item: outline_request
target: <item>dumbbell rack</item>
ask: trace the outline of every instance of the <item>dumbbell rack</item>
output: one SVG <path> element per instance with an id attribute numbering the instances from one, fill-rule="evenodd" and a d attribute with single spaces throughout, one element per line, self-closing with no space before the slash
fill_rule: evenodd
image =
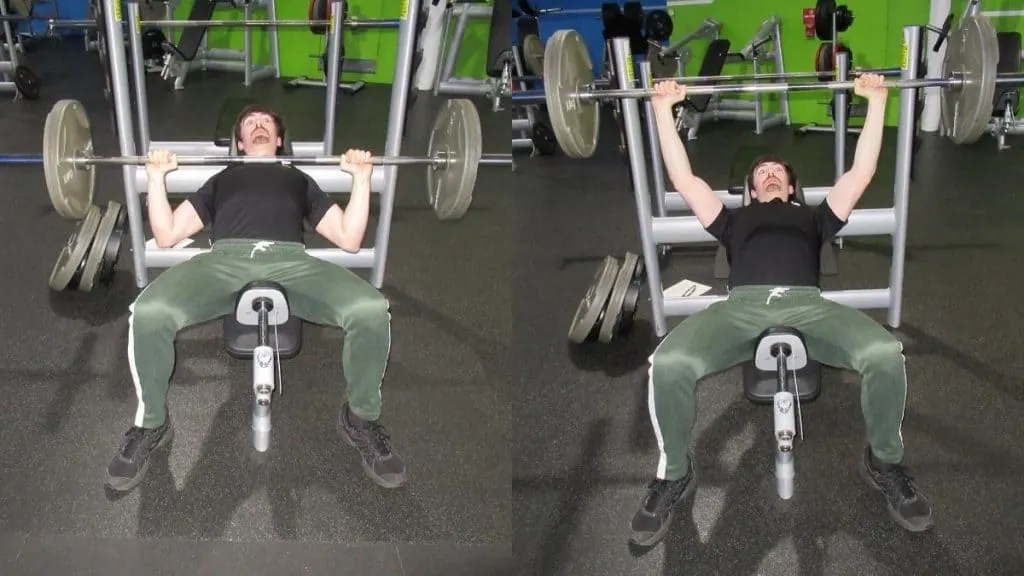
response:
<path id="1" fill-rule="evenodd" d="M 723 295 L 708 295 L 695 297 L 667 298 L 662 281 L 658 247 L 665 245 L 706 243 L 715 241 L 694 216 L 676 217 L 652 214 L 652 202 L 645 160 L 645 149 L 638 100 L 625 98 L 622 103 L 624 131 L 637 209 L 637 214 L 647 282 L 649 288 L 654 329 L 657 336 L 662 337 L 668 333 L 667 317 L 692 315 L 727 297 Z M 893 206 L 889 208 L 854 210 L 840 236 L 891 235 L 893 249 L 888 287 L 876 289 L 860 289 L 822 292 L 823 297 L 857 309 L 887 309 L 887 325 L 898 328 L 901 320 L 909 195 L 910 172 L 917 101 L 917 89 L 901 89 Z M 903 31 L 904 45 L 910 55 L 902 72 L 902 79 L 916 79 L 920 62 L 922 29 L 915 26 L 906 26 Z M 615 39 L 612 43 L 614 63 L 619 89 L 632 89 L 625 72 L 633 66 L 627 40 Z M 820 203 L 827 192 L 808 189 L 804 191 L 809 204 Z M 717 193 L 727 207 L 735 207 L 742 202 L 741 197 Z M 680 196 L 673 191 L 670 196 Z"/>
<path id="2" fill-rule="evenodd" d="M 378 223 L 373 247 L 361 249 L 354 254 L 337 249 L 308 249 L 310 255 L 345 267 L 371 269 L 370 283 L 379 288 L 383 284 L 397 182 L 397 166 L 378 166 L 371 179 L 371 190 L 380 194 Z M 122 168 L 136 285 L 141 289 L 148 285 L 148 268 L 169 268 L 208 250 L 195 248 L 163 248 L 147 247 L 140 196 L 146 192 L 144 168 L 127 165 Z M 418 0 L 410 0 L 403 4 L 405 11 L 398 20 L 398 46 L 390 105 L 384 156 L 400 156 L 402 140 L 420 7 Z M 172 147 L 175 143 L 152 143 L 140 138 L 145 146 L 137 147 L 133 122 L 127 56 L 123 50 L 111 50 L 108 55 L 112 85 L 112 96 L 120 156 L 133 156 L 157 146 L 168 146 L 171 152 L 225 157 L 229 151 L 206 143 L 189 143 L 192 147 Z M 109 46 L 124 45 L 124 27 L 133 35 L 138 36 L 137 26 L 122 26 L 122 20 L 139 21 L 138 3 L 128 2 L 126 18 L 122 18 L 120 0 L 103 0 L 103 25 Z M 225 167 L 184 166 L 166 177 L 168 194 L 194 194 L 201 184 Z M 337 194 L 351 192 L 352 177 L 334 167 L 302 166 L 301 170 L 313 177 L 325 192 Z M 337 86 L 330 83 L 327 88 L 329 109 L 324 143 L 300 144 L 293 152 L 298 156 L 330 155 L 333 142 L 334 108 Z M 135 37 L 131 43 L 138 91 L 134 96 L 144 102 L 145 84 L 140 81 L 141 46 Z M 338 1 L 332 8 L 332 28 L 337 35 L 342 26 L 343 9 Z M 329 67 L 335 74 L 338 67 L 338 53 L 333 51 Z M 149 118 L 143 114 L 140 122 Z"/>
<path id="3" fill-rule="evenodd" d="M 493 10 L 490 4 L 448 3 L 442 17 L 441 42 L 437 59 L 437 68 L 434 78 L 433 95 L 461 96 L 470 97 L 476 96 L 493 97 L 497 86 L 493 79 L 477 79 L 459 78 L 454 76 L 462 41 L 471 18 L 490 18 Z M 456 19 L 456 23 L 454 33 L 449 34 L 452 19 Z"/>
<path id="4" fill-rule="evenodd" d="M 182 61 L 172 54 L 167 56 L 168 60 L 165 67 L 174 78 L 173 86 L 177 90 L 183 90 L 188 72 L 194 70 L 214 70 L 228 72 L 242 72 L 244 76 L 243 85 L 247 87 L 260 80 L 270 78 L 280 78 L 280 54 L 277 28 L 267 28 L 265 31 L 268 36 L 271 61 L 269 65 L 255 64 L 252 57 L 253 49 L 253 28 L 244 28 L 244 47 L 242 51 L 237 50 L 207 47 L 209 33 L 204 34 L 202 43 L 194 59 L 190 61 Z M 253 0 L 242 5 L 245 20 L 252 19 L 255 7 L 265 8 L 267 20 L 276 21 L 276 0 Z M 173 38 L 173 30 L 170 35 L 165 30 L 165 35 L 168 39 Z M 167 3 L 167 9 L 170 13 L 173 9 Z"/>
<path id="5" fill-rule="evenodd" d="M 4 38 L 0 43 L 0 93 L 13 93 L 18 96 L 18 91 L 14 79 L 15 70 L 19 67 L 18 49 L 14 33 L 15 26 L 11 26 L 11 22 L 5 19 L 0 24 L 0 28 L 3 32 Z M 0 0 L 0 15 L 7 17 L 8 13 L 4 1 Z"/>
<path id="6" fill-rule="evenodd" d="M 752 100 L 715 96 L 711 98 L 706 110 L 700 113 L 693 113 L 681 108 L 680 116 L 677 120 L 680 127 L 686 126 L 688 140 L 695 140 L 701 124 L 707 120 L 721 120 L 752 121 L 755 125 L 754 133 L 759 135 L 769 128 L 780 125 L 789 126 L 791 122 L 788 97 L 785 93 L 779 95 L 780 111 L 771 113 L 765 112 L 762 94 L 755 94 Z M 774 16 L 762 23 L 754 37 L 740 52 L 745 61 L 751 62 L 754 74 L 768 73 L 763 69 L 768 62 L 773 65 L 772 73 L 784 74 L 785 70 L 782 46 L 780 20 L 778 16 Z M 771 44 L 771 49 L 764 50 L 764 44 Z"/>

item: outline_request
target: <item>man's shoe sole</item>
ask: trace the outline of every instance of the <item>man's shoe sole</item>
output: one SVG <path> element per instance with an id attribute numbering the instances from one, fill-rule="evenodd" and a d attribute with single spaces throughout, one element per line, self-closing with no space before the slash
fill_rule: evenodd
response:
<path id="1" fill-rule="evenodd" d="M 118 492 L 126 492 L 130 491 L 140 483 L 148 470 L 150 459 L 153 453 L 167 445 L 173 437 L 174 431 L 172 426 L 163 436 L 156 446 L 152 449 L 138 473 L 131 479 L 111 477 L 108 472 L 105 484 L 106 486 Z"/>
<path id="2" fill-rule="evenodd" d="M 882 489 L 880 485 L 876 482 L 868 468 L 867 462 L 862 460 L 859 470 L 862 477 L 868 484 L 872 488 L 879 492 L 885 502 L 887 511 L 895 523 L 906 530 L 913 533 L 922 533 L 931 530 L 935 525 L 933 517 L 929 517 L 927 523 L 922 526 L 916 526 L 910 523 L 900 515 L 896 509 L 892 507 L 887 498 L 881 493 Z"/>
<path id="3" fill-rule="evenodd" d="M 343 417 L 338 417 L 337 424 L 339 434 L 345 442 L 354 448 L 359 452 L 361 464 L 367 476 L 376 484 L 381 487 L 388 489 L 393 489 L 401 487 L 407 482 L 404 473 L 402 479 L 396 482 L 390 482 L 376 473 L 375 472 L 359 450 L 359 446 L 344 423 Z"/>
<path id="4" fill-rule="evenodd" d="M 652 547 L 660 543 L 667 533 L 673 521 L 676 508 L 685 502 L 692 494 L 695 490 L 696 486 L 696 469 L 694 468 L 689 482 L 679 499 L 673 506 L 660 529 L 647 538 L 640 541 L 635 533 L 629 538 L 629 543 L 642 547 Z"/>

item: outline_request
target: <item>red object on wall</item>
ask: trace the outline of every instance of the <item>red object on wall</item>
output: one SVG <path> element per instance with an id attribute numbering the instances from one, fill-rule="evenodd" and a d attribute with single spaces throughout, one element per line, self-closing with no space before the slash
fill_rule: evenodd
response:
<path id="1" fill-rule="evenodd" d="M 805 8 L 803 11 L 803 21 L 805 29 L 805 36 L 808 38 L 816 38 L 815 23 L 815 8 Z"/>

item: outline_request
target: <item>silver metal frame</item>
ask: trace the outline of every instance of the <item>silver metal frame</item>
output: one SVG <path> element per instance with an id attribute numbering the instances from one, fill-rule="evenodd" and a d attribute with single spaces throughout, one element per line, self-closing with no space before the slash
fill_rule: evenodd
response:
<path id="1" fill-rule="evenodd" d="M 148 111 L 148 100 L 146 94 L 146 76 L 141 55 L 141 30 L 137 24 L 128 27 L 134 79 L 136 112 L 139 124 L 139 152 L 144 154 L 153 149 L 164 149 L 180 154 L 209 155 L 227 155 L 230 150 L 226 147 L 216 147 L 210 140 L 172 142 L 168 141 L 152 141 L 150 137 L 150 125 Z M 331 155 L 333 151 L 334 128 L 336 118 L 338 86 L 327 84 L 325 96 L 324 136 L 322 142 L 291 142 L 295 155 L 302 156 Z M 328 77 L 338 77 L 340 54 L 337 48 L 341 46 L 344 0 L 334 0 L 332 4 L 331 48 L 328 53 Z M 138 5 L 132 1 L 126 4 L 130 22 L 139 23 L 141 20 Z M 277 43 L 275 39 L 271 44 L 273 62 L 279 62 Z M 248 39 L 252 29 L 246 27 Z M 272 35 L 276 39 L 276 29 Z M 195 189 L 186 191 L 194 193 Z"/>
<path id="2" fill-rule="evenodd" d="M 243 6 L 244 18 L 241 22 L 216 20 L 206 24 L 190 21 L 171 20 L 139 21 L 140 26 L 160 27 L 168 29 L 203 26 L 207 28 L 222 26 L 239 26 L 242 21 L 253 25 L 244 27 L 244 50 L 207 48 L 208 35 L 204 34 L 201 47 L 193 60 L 184 63 L 169 53 L 165 69 L 174 76 L 174 86 L 177 91 L 183 89 L 188 73 L 193 70 L 215 70 L 229 72 L 240 72 L 244 75 L 243 85 L 248 87 L 258 80 L 269 78 L 280 78 L 280 66 L 278 32 L 276 13 L 276 0 L 263 0 Z M 255 24 L 268 29 L 271 61 L 269 65 L 255 64 L 252 58 L 253 28 Z M 267 19 L 258 21 L 253 18 L 253 10 L 259 6 L 267 10 Z M 275 23 L 271 26 L 260 23 Z"/>
<path id="3" fill-rule="evenodd" d="M 492 97 L 499 84 L 493 79 L 470 79 L 453 77 L 461 45 L 470 18 L 490 18 L 493 10 L 491 5 L 464 3 L 456 4 L 448 3 L 442 18 L 441 43 L 437 60 L 438 67 L 436 72 L 433 91 L 434 95 L 473 96 Z M 449 30 L 451 19 L 458 17 L 454 33 L 449 37 Z"/>
<path id="4" fill-rule="evenodd" d="M 695 217 L 670 218 L 654 217 L 646 167 L 642 124 L 640 119 L 638 99 L 621 99 L 622 116 L 630 168 L 634 185 L 640 236 L 646 271 L 655 333 L 660 338 L 668 333 L 667 317 L 692 315 L 727 297 L 723 295 L 676 298 L 666 298 L 659 265 L 657 246 L 662 244 L 704 242 L 710 239 Z M 899 327 L 901 319 L 909 198 L 910 162 L 912 153 L 913 125 L 917 102 L 917 88 L 908 82 L 909 87 L 900 90 L 900 109 L 896 153 L 896 166 L 893 208 L 855 210 L 842 234 L 846 236 L 861 235 L 891 235 L 893 248 L 889 284 L 886 288 L 862 290 L 823 291 L 824 297 L 854 308 L 887 310 L 887 324 L 895 329 Z M 900 78 L 905 81 L 917 78 L 917 69 L 920 58 L 922 28 L 908 25 L 903 31 L 904 44 L 910 56 Z M 631 74 L 624 73 L 633 66 L 627 39 L 613 39 L 612 44 L 613 61 L 620 90 L 632 89 L 628 81 Z"/>
<path id="5" fill-rule="evenodd" d="M 677 121 L 677 126 L 680 131 L 685 127 L 688 140 L 696 140 L 701 124 L 707 120 L 729 120 L 754 122 L 755 126 L 754 132 L 759 135 L 771 127 L 782 125 L 789 126 L 791 122 L 788 94 L 784 93 L 779 94 L 780 112 L 765 113 L 761 94 L 755 94 L 752 100 L 739 99 L 716 95 L 712 97 L 706 110 L 701 113 L 691 112 L 681 107 Z M 763 65 L 770 62 L 774 68 L 774 74 L 785 75 L 785 69 L 781 36 L 781 19 L 777 16 L 773 16 L 763 22 L 752 39 L 741 51 L 745 58 L 751 62 L 755 76 L 761 74 Z M 771 46 L 765 51 L 763 41 L 767 38 Z"/>
<path id="6" fill-rule="evenodd" d="M 371 269 L 371 284 L 382 287 L 394 208 L 398 169 L 395 165 L 375 168 L 371 183 L 380 193 L 378 222 L 373 247 L 350 253 L 337 249 L 311 249 L 307 251 L 312 256 L 346 267 Z M 143 175 L 141 188 L 139 174 L 145 170 L 131 165 L 124 165 L 122 171 L 136 285 L 142 289 L 149 283 L 148 268 L 169 268 L 208 250 L 204 249 L 151 248 L 146 245 L 141 196 L 145 192 Z M 418 0 L 409 0 L 407 13 L 400 17 L 397 58 L 391 97 L 384 156 L 400 156 L 418 17 L 421 17 Z M 108 52 L 116 126 L 121 156 L 136 156 L 137 150 L 133 124 L 131 98 L 145 93 L 144 88 L 134 94 L 130 90 L 128 71 L 129 62 L 124 51 L 115 49 Z M 102 0 L 104 24 L 109 46 L 122 46 L 125 40 L 120 0 Z M 346 191 L 351 189 L 350 178 L 338 169 L 318 167 L 302 167 L 311 172 L 326 170 L 334 174 L 316 174 L 316 178 L 325 184 L 325 190 Z M 210 167 L 181 168 L 176 172 L 195 173 L 182 179 L 190 184 L 202 179 L 201 171 L 206 170 L 207 177 L 217 170 Z M 139 22 L 138 5 L 127 2 L 129 21 Z M 332 17 L 335 29 L 341 25 L 341 4 L 336 1 Z M 187 188 L 173 178 L 168 178 L 169 191 Z M 338 59 L 336 51 L 332 56 L 332 70 L 337 71 Z M 333 117 L 331 113 L 327 130 L 333 136 Z M 130 33 L 138 34 L 138 26 L 128 26 Z M 140 62 L 133 48 L 136 71 Z M 337 94 L 328 87 L 329 101 Z M 147 118 L 143 104 L 143 118 Z M 321 149 L 316 152 L 329 154 Z"/>
<path id="7" fill-rule="evenodd" d="M 0 81 L 0 93 L 13 93 L 16 99 L 20 97 L 14 79 L 15 70 L 19 66 L 18 53 L 15 37 L 13 33 L 14 29 L 11 25 L 11 20 L 4 18 L 0 24 L 4 33 L 5 42 L 0 43 L 0 78 L 6 78 Z M 0 0 L 0 16 L 8 16 L 4 2 Z"/>

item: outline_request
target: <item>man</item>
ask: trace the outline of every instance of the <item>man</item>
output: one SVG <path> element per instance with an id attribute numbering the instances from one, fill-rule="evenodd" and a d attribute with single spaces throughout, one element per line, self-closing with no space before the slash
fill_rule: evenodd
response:
<path id="1" fill-rule="evenodd" d="M 341 157 L 340 169 L 352 175 L 352 191 L 344 211 L 304 172 L 281 163 L 237 165 L 222 170 L 172 212 L 165 188 L 165 175 L 177 168 L 175 157 L 167 151 L 151 151 L 146 168 L 148 179 L 148 218 L 158 247 L 170 248 L 208 227 L 212 233 L 212 250 L 164 271 L 144 289 L 130 309 L 128 344 L 129 363 L 139 403 L 134 419 L 108 469 L 106 484 L 117 491 L 129 491 L 143 479 L 152 453 L 173 438 L 165 401 L 175 361 L 174 342 L 178 331 L 232 313 L 237 292 L 252 280 L 276 281 L 286 289 L 292 313 L 308 322 L 339 327 L 347 331 L 342 358 L 349 396 L 340 411 L 336 425 L 342 438 L 361 452 L 363 469 L 381 487 L 396 488 L 405 482 L 405 465 L 391 448 L 387 431 L 378 421 L 381 409 L 380 388 L 390 353 L 390 304 L 379 291 L 349 270 L 307 255 L 303 242 L 304 219 L 322 236 L 345 251 L 356 252 L 363 241 L 369 214 L 371 165 L 366 151 L 350 150 Z M 248 156 L 273 157 L 281 151 L 285 130 L 281 119 L 271 110 L 254 104 L 241 112 L 233 132 L 239 152 Z"/>
<path id="2" fill-rule="evenodd" d="M 632 522 L 632 543 L 644 546 L 657 544 L 667 532 L 675 507 L 693 491 L 695 470 L 688 450 L 695 418 L 695 385 L 703 377 L 728 369 L 750 358 L 758 334 L 774 325 L 786 325 L 802 331 L 810 355 L 824 364 L 858 372 L 861 377 L 861 400 L 868 440 L 860 467 L 866 482 L 882 494 L 890 516 L 903 528 L 917 533 L 933 527 L 930 505 L 901 466 L 904 450 L 900 430 L 906 402 L 907 384 L 901 342 L 864 313 L 822 298 L 819 287 L 819 256 L 821 244 L 831 241 L 844 225 L 875 173 L 881 145 L 887 92 L 879 75 L 862 75 L 855 82 L 855 93 L 868 99 L 868 109 L 852 166 L 835 184 L 823 204 L 813 208 L 794 203 L 795 173 L 781 158 L 763 157 L 754 162 L 747 177 L 752 204 L 730 211 L 703 180 L 693 174 L 672 115 L 672 106 L 685 98 L 686 89 L 671 82 L 659 82 L 651 99 L 668 176 L 701 224 L 728 250 L 731 266 L 729 298 L 685 319 L 663 340 L 650 359 L 649 409 L 660 452 L 656 476 Z"/>

